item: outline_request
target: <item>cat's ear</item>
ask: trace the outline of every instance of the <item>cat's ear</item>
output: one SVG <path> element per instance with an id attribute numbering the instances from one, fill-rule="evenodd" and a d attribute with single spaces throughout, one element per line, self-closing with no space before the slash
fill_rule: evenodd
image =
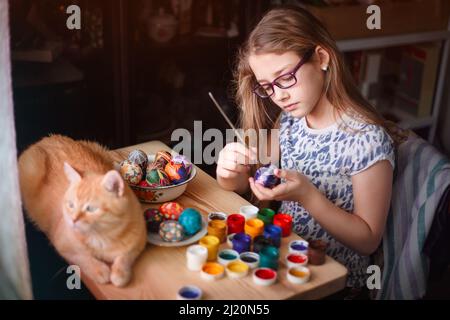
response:
<path id="1" fill-rule="evenodd" d="M 79 173 L 71 166 L 66 162 L 64 162 L 64 171 L 66 176 L 70 183 L 72 183 L 79 182 L 81 179 L 81 177 Z"/>
<path id="2" fill-rule="evenodd" d="M 124 191 L 124 182 L 122 178 L 118 172 L 114 170 L 112 170 L 107 172 L 102 180 L 102 185 L 107 191 L 115 193 L 116 195 L 120 197 L 123 195 Z"/>

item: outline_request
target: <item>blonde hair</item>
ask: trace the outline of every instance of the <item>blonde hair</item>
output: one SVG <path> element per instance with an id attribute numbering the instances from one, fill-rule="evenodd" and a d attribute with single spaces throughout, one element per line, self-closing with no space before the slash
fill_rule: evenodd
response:
<path id="1" fill-rule="evenodd" d="M 279 115 L 281 110 L 269 99 L 262 99 L 256 96 L 252 91 L 256 81 L 249 64 L 249 56 L 253 54 L 274 53 L 280 54 L 289 51 L 297 53 L 301 58 L 307 51 L 319 46 L 328 52 L 330 58 L 328 71 L 326 73 L 326 96 L 340 116 L 345 113 L 362 119 L 368 123 L 378 125 L 384 128 L 397 146 L 406 138 L 403 132 L 393 123 L 385 120 L 376 109 L 362 95 L 354 83 L 353 79 L 345 64 L 333 38 L 320 21 L 303 8 L 290 6 L 283 6 L 269 11 L 256 26 L 238 52 L 237 63 L 234 73 L 234 81 L 236 98 L 240 111 L 240 125 L 242 129 L 270 129 L 278 126 Z"/>

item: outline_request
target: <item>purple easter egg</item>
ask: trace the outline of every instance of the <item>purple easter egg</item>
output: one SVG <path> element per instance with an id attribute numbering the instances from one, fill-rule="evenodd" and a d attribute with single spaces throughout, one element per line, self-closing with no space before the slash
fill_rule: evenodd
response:
<path id="1" fill-rule="evenodd" d="M 192 164 L 185 156 L 181 155 L 175 155 L 172 159 L 173 162 L 177 164 L 178 164 L 182 163 L 184 166 L 186 170 L 188 176 L 189 176 L 192 170 Z"/>
<path id="2" fill-rule="evenodd" d="M 277 169 L 276 165 L 270 164 L 272 165 L 267 165 L 259 168 L 256 172 L 254 177 L 255 183 L 262 185 L 267 188 L 272 188 L 279 184 L 280 183 L 280 179 L 274 174 L 275 169 Z"/>

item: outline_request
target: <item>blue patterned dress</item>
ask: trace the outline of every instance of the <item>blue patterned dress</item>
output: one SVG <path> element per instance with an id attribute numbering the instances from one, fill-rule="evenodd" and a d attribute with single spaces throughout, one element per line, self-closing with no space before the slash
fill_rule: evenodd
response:
<path id="1" fill-rule="evenodd" d="M 377 162 L 386 159 L 394 168 L 395 163 L 394 146 L 392 139 L 380 126 L 368 124 L 346 116 L 333 125 L 323 129 L 312 129 L 307 126 L 305 118 L 297 119 L 283 112 L 280 121 L 280 136 L 281 168 L 289 170 L 296 170 L 305 175 L 331 202 L 351 214 L 354 208 L 352 184 L 352 176 L 368 168 Z M 302 206 L 300 202 L 288 201 L 283 201 L 279 211 L 290 214 L 294 221 L 294 231 L 306 240 L 321 239 L 328 243 L 327 253 L 348 268 L 349 274 L 347 281 L 347 287 L 362 287 L 366 285 L 367 273 L 367 268 L 369 264 L 369 257 L 360 255 L 337 241 L 324 230 Z"/>

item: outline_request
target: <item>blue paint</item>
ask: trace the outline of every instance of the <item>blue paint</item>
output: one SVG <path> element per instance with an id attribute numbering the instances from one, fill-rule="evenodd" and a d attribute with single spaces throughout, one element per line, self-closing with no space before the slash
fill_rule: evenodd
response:
<path id="1" fill-rule="evenodd" d="M 181 289 L 180 288 L 179 295 L 182 297 L 186 299 L 192 299 L 196 298 L 200 296 L 200 293 L 198 289 L 190 287 L 185 287 Z"/>
<path id="2" fill-rule="evenodd" d="M 239 253 L 245 252 L 250 250 L 251 241 L 251 237 L 248 235 L 244 233 L 237 233 L 233 238 L 232 242 L 233 248 L 233 249 Z"/>
<path id="3" fill-rule="evenodd" d="M 295 250 L 303 251 L 307 249 L 309 249 L 303 244 L 294 244 L 290 246 L 292 247 L 290 248 L 293 248 Z"/>

